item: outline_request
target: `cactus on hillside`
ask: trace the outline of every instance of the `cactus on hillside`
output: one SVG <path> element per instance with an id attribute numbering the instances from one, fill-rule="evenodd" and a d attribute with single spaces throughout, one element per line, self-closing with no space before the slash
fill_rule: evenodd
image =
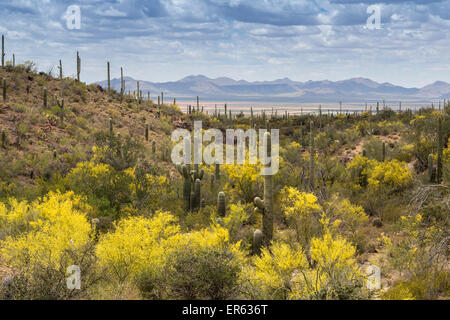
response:
<path id="1" fill-rule="evenodd" d="M 314 136 L 314 124 L 312 120 L 310 123 L 310 164 L 309 177 L 310 187 L 312 191 L 315 189 L 315 155 Z"/>
<path id="2" fill-rule="evenodd" d="M 442 119 L 440 116 L 438 119 L 438 137 L 437 142 L 438 146 L 437 153 L 437 161 L 436 176 L 436 180 L 437 184 L 442 182 L 443 172 L 443 166 L 442 162 L 443 156 L 443 136 L 442 123 Z"/>
<path id="3" fill-rule="evenodd" d="M 156 152 L 156 143 L 153 139 L 152 144 L 152 154 L 155 154 Z"/>
<path id="4" fill-rule="evenodd" d="M 145 138 L 146 142 L 148 142 L 149 136 L 149 124 L 147 123 L 145 123 Z"/>
<path id="5" fill-rule="evenodd" d="M 5 50 L 4 39 L 4 35 L 2 35 L 2 47 L 1 58 L 2 68 L 4 68 L 5 64 L 4 60 L 5 56 L 5 52 L 4 48 Z"/>
<path id="6" fill-rule="evenodd" d="M 140 104 L 141 97 L 140 96 L 140 83 L 141 82 L 137 81 L 137 90 L 136 88 L 137 100 L 138 104 Z"/>
<path id="7" fill-rule="evenodd" d="M 177 166 L 178 172 L 182 175 L 183 179 L 183 199 L 185 203 L 185 209 L 186 211 L 190 209 L 191 207 L 191 190 L 192 180 L 190 170 L 190 164 L 189 164 L 181 166 Z"/>
<path id="8" fill-rule="evenodd" d="M 79 53 L 77 50 L 77 81 L 80 81 L 80 77 L 81 65 L 81 59 L 79 55 Z"/>
<path id="9" fill-rule="evenodd" d="M 263 233 L 258 229 L 256 229 L 253 234 L 252 253 L 254 255 L 260 255 L 263 242 Z"/>
<path id="10" fill-rule="evenodd" d="M 123 73 L 123 69 L 121 66 L 121 87 L 120 91 L 121 97 L 122 99 L 124 92 L 125 89 L 124 84 Z"/>
<path id="11" fill-rule="evenodd" d="M 110 75 L 110 63 L 108 60 L 107 65 L 107 87 L 108 93 L 109 95 L 111 90 Z"/>
<path id="12" fill-rule="evenodd" d="M 217 213 L 219 217 L 225 217 L 226 213 L 226 202 L 225 193 L 222 191 L 218 193 L 217 200 Z"/>
<path id="13" fill-rule="evenodd" d="M 62 62 L 63 61 L 59 60 L 59 68 L 58 66 L 59 70 L 59 77 L 61 81 L 63 78 L 63 73 Z"/>
<path id="14" fill-rule="evenodd" d="M 165 93 L 161 92 L 161 105 L 165 104 L 164 103 L 164 94 Z"/>
<path id="15" fill-rule="evenodd" d="M 255 211 L 262 213 L 262 225 L 263 241 L 264 245 L 268 246 L 273 236 L 273 221 L 274 217 L 273 210 L 273 184 L 272 175 L 268 174 L 269 175 L 264 175 L 264 200 L 258 197 L 254 198 Z M 271 158 L 271 137 L 269 132 L 264 133 L 264 138 L 267 142 L 267 156 Z M 271 166 L 268 163 L 267 166 Z"/>
<path id="16" fill-rule="evenodd" d="M 215 168 L 215 180 L 219 182 L 220 182 L 220 164 L 217 162 L 216 161 Z"/>
<path id="17" fill-rule="evenodd" d="M 43 107 L 46 108 L 47 108 L 47 89 L 48 88 L 44 87 L 43 92 Z"/>
<path id="18" fill-rule="evenodd" d="M 386 145 L 384 141 L 382 144 L 382 162 L 385 162 L 386 160 Z"/>
<path id="19" fill-rule="evenodd" d="M 194 186 L 194 196 L 195 194 L 194 208 L 198 208 L 200 207 L 201 195 L 201 180 L 197 178 L 195 181 Z"/>

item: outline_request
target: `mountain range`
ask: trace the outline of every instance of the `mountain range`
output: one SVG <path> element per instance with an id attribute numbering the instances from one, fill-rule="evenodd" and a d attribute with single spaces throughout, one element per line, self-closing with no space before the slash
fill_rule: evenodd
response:
<path id="1" fill-rule="evenodd" d="M 339 101 L 356 102 L 374 100 L 397 100 L 401 99 L 408 100 L 428 101 L 450 98 L 450 84 L 442 81 L 437 81 L 421 88 L 408 88 L 388 83 L 379 83 L 366 78 L 355 78 L 339 81 L 328 81 L 330 80 L 300 82 L 285 78 L 272 81 L 258 81 L 252 82 L 222 77 L 212 79 L 202 75 L 191 75 L 177 81 L 167 82 L 152 82 L 139 80 L 140 89 L 146 97 L 149 90 L 152 98 L 163 92 L 167 99 L 191 100 L 198 96 L 203 100 L 218 101 L 239 101 L 290 102 L 334 102 Z M 137 80 L 130 77 L 125 77 L 126 91 L 135 91 L 137 86 Z M 113 78 L 111 82 L 111 88 L 120 91 L 120 78 Z M 107 80 L 95 82 L 105 88 L 107 87 Z"/>

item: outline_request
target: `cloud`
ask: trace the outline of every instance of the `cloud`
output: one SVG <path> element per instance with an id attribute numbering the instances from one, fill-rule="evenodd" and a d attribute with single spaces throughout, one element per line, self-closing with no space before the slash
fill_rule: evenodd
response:
<path id="1" fill-rule="evenodd" d="M 104 63 L 108 58 L 114 66 L 123 65 L 131 75 L 151 80 L 173 80 L 191 73 L 206 73 L 212 76 L 229 76 L 235 78 L 250 76 L 255 80 L 289 77 L 300 81 L 329 74 L 331 78 L 342 78 L 361 75 L 384 82 L 383 77 L 392 77 L 407 85 L 415 86 L 436 76 L 448 81 L 447 71 L 428 73 L 423 70 L 439 70 L 439 65 L 447 65 L 450 57 L 448 46 L 450 35 L 450 0 L 418 1 L 286 0 L 154 0 L 147 1 L 131 0 L 34 0 L 16 0 L 12 2 L 0 1 L 0 31 L 7 35 L 7 54 L 16 53 L 17 59 L 37 60 L 43 69 L 63 58 L 69 75 L 75 64 L 74 53 L 80 51 L 86 71 L 82 75 L 87 82 L 104 78 Z M 74 4 L 81 7 L 82 22 L 80 30 L 68 30 L 63 16 L 68 6 Z M 366 9 L 370 4 L 381 4 L 381 30 L 367 30 L 365 26 L 368 15 Z"/>

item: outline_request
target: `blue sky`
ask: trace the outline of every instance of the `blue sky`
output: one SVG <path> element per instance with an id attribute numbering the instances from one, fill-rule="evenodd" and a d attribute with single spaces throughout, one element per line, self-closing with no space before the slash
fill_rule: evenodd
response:
<path id="1" fill-rule="evenodd" d="M 258 80 L 272 80 L 287 77 L 297 81 L 316 80 L 340 80 L 355 77 L 366 77 L 381 82 L 387 82 L 410 87 L 420 87 L 438 80 L 450 82 L 450 0 L 417 1 L 291 0 L 152 0 L 145 1 L 129 0 L 16 0 L 10 1 L 0 0 L 0 33 L 6 34 L 8 60 L 14 52 L 19 63 L 25 60 L 36 61 L 40 70 L 47 71 L 62 58 L 65 75 L 74 75 L 77 49 L 82 57 L 82 80 L 88 83 L 106 78 L 106 61 L 110 60 L 113 78 L 120 76 L 120 66 L 124 66 L 125 74 L 140 79 L 159 82 L 179 79 L 191 74 L 203 74 L 210 77 L 228 76 L 235 79 Z M 68 5 L 78 5 L 81 10 L 81 29 L 71 30 L 66 27 L 65 13 Z M 381 29 L 369 30 L 366 26 L 368 5 L 379 4 L 381 11 Z"/>

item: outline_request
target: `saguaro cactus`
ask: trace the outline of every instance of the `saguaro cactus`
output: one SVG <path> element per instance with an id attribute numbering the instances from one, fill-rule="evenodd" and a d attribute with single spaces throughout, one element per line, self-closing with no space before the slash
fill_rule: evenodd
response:
<path id="1" fill-rule="evenodd" d="M 264 200 L 258 197 L 254 198 L 255 211 L 262 212 L 262 222 L 263 244 L 268 246 L 273 236 L 273 186 L 272 175 L 266 174 L 264 177 Z M 269 132 L 264 133 L 264 138 L 267 142 L 267 156 L 271 158 L 271 137 Z M 270 167 L 270 164 L 265 165 Z"/>
<path id="2" fill-rule="evenodd" d="M 123 71 L 123 67 L 121 67 L 121 88 L 120 93 L 122 98 L 124 93 L 125 88 L 124 86 Z"/>
<path id="3" fill-rule="evenodd" d="M 148 142 L 149 136 L 149 125 L 147 122 L 145 125 L 145 138 L 146 142 Z"/>
<path id="4" fill-rule="evenodd" d="M 4 35 L 2 35 L 2 48 L 1 59 L 2 67 L 3 69 L 5 64 L 4 59 L 5 55 L 4 46 L 5 48 L 4 43 Z"/>
<path id="5" fill-rule="evenodd" d="M 156 143 L 153 139 L 152 144 L 152 154 L 155 154 L 156 150 Z"/>
<path id="6" fill-rule="evenodd" d="M 197 178 L 195 181 L 194 186 L 194 196 L 195 194 L 194 208 L 198 208 L 200 207 L 201 195 L 201 180 Z"/>
<path id="7" fill-rule="evenodd" d="M 161 102 L 162 106 L 164 103 L 164 94 L 165 93 L 161 92 Z"/>
<path id="8" fill-rule="evenodd" d="M 218 193 L 217 202 L 217 213 L 219 217 L 224 217 L 226 212 L 226 204 L 225 193 L 222 191 Z"/>
<path id="9" fill-rule="evenodd" d="M 438 141 L 437 162 L 436 181 L 437 183 L 441 183 L 443 174 L 442 172 L 443 168 L 442 162 L 443 154 L 443 136 L 442 123 L 442 119 L 443 118 L 439 117 L 438 122 Z"/>
<path id="10" fill-rule="evenodd" d="M 108 94 L 110 94 L 111 87 L 110 78 L 110 63 L 108 60 L 107 65 L 107 82 Z"/>
<path id="11" fill-rule="evenodd" d="M 191 187 L 192 181 L 190 171 L 190 166 L 189 164 L 181 166 L 177 166 L 178 171 L 179 171 L 183 178 L 183 199 L 185 203 L 185 210 L 189 210 L 191 207 Z"/>
<path id="12" fill-rule="evenodd" d="M 310 173 L 309 171 L 310 176 L 309 179 L 311 190 L 315 190 L 315 155 L 314 136 L 314 124 L 312 120 L 310 123 Z"/>
<path id="13" fill-rule="evenodd" d="M 47 108 L 47 89 L 48 88 L 44 87 L 43 96 L 43 107 L 46 108 Z"/>
<path id="14" fill-rule="evenodd" d="M 141 82 L 137 81 L 137 89 L 136 91 L 138 104 L 140 104 L 141 97 L 140 96 L 140 83 Z"/>
<path id="15" fill-rule="evenodd" d="M 215 165 L 215 180 L 219 182 L 220 180 L 220 164 L 217 162 Z"/>
<path id="16" fill-rule="evenodd" d="M 77 81 L 80 81 L 80 77 L 81 65 L 81 59 L 79 55 L 79 53 L 77 50 Z"/>
<path id="17" fill-rule="evenodd" d="M 256 229 L 253 234 L 253 236 L 252 251 L 253 255 L 260 255 L 263 242 L 263 233 L 258 229 Z"/>
<path id="18" fill-rule="evenodd" d="M 385 162 L 386 158 L 386 145 L 384 141 L 382 144 L 382 162 Z"/>
<path id="19" fill-rule="evenodd" d="M 197 111 L 199 111 L 199 96 L 196 97 Z"/>
<path id="20" fill-rule="evenodd" d="M 61 81 L 63 78 L 63 73 L 62 62 L 63 61 L 59 60 L 59 77 Z"/>

